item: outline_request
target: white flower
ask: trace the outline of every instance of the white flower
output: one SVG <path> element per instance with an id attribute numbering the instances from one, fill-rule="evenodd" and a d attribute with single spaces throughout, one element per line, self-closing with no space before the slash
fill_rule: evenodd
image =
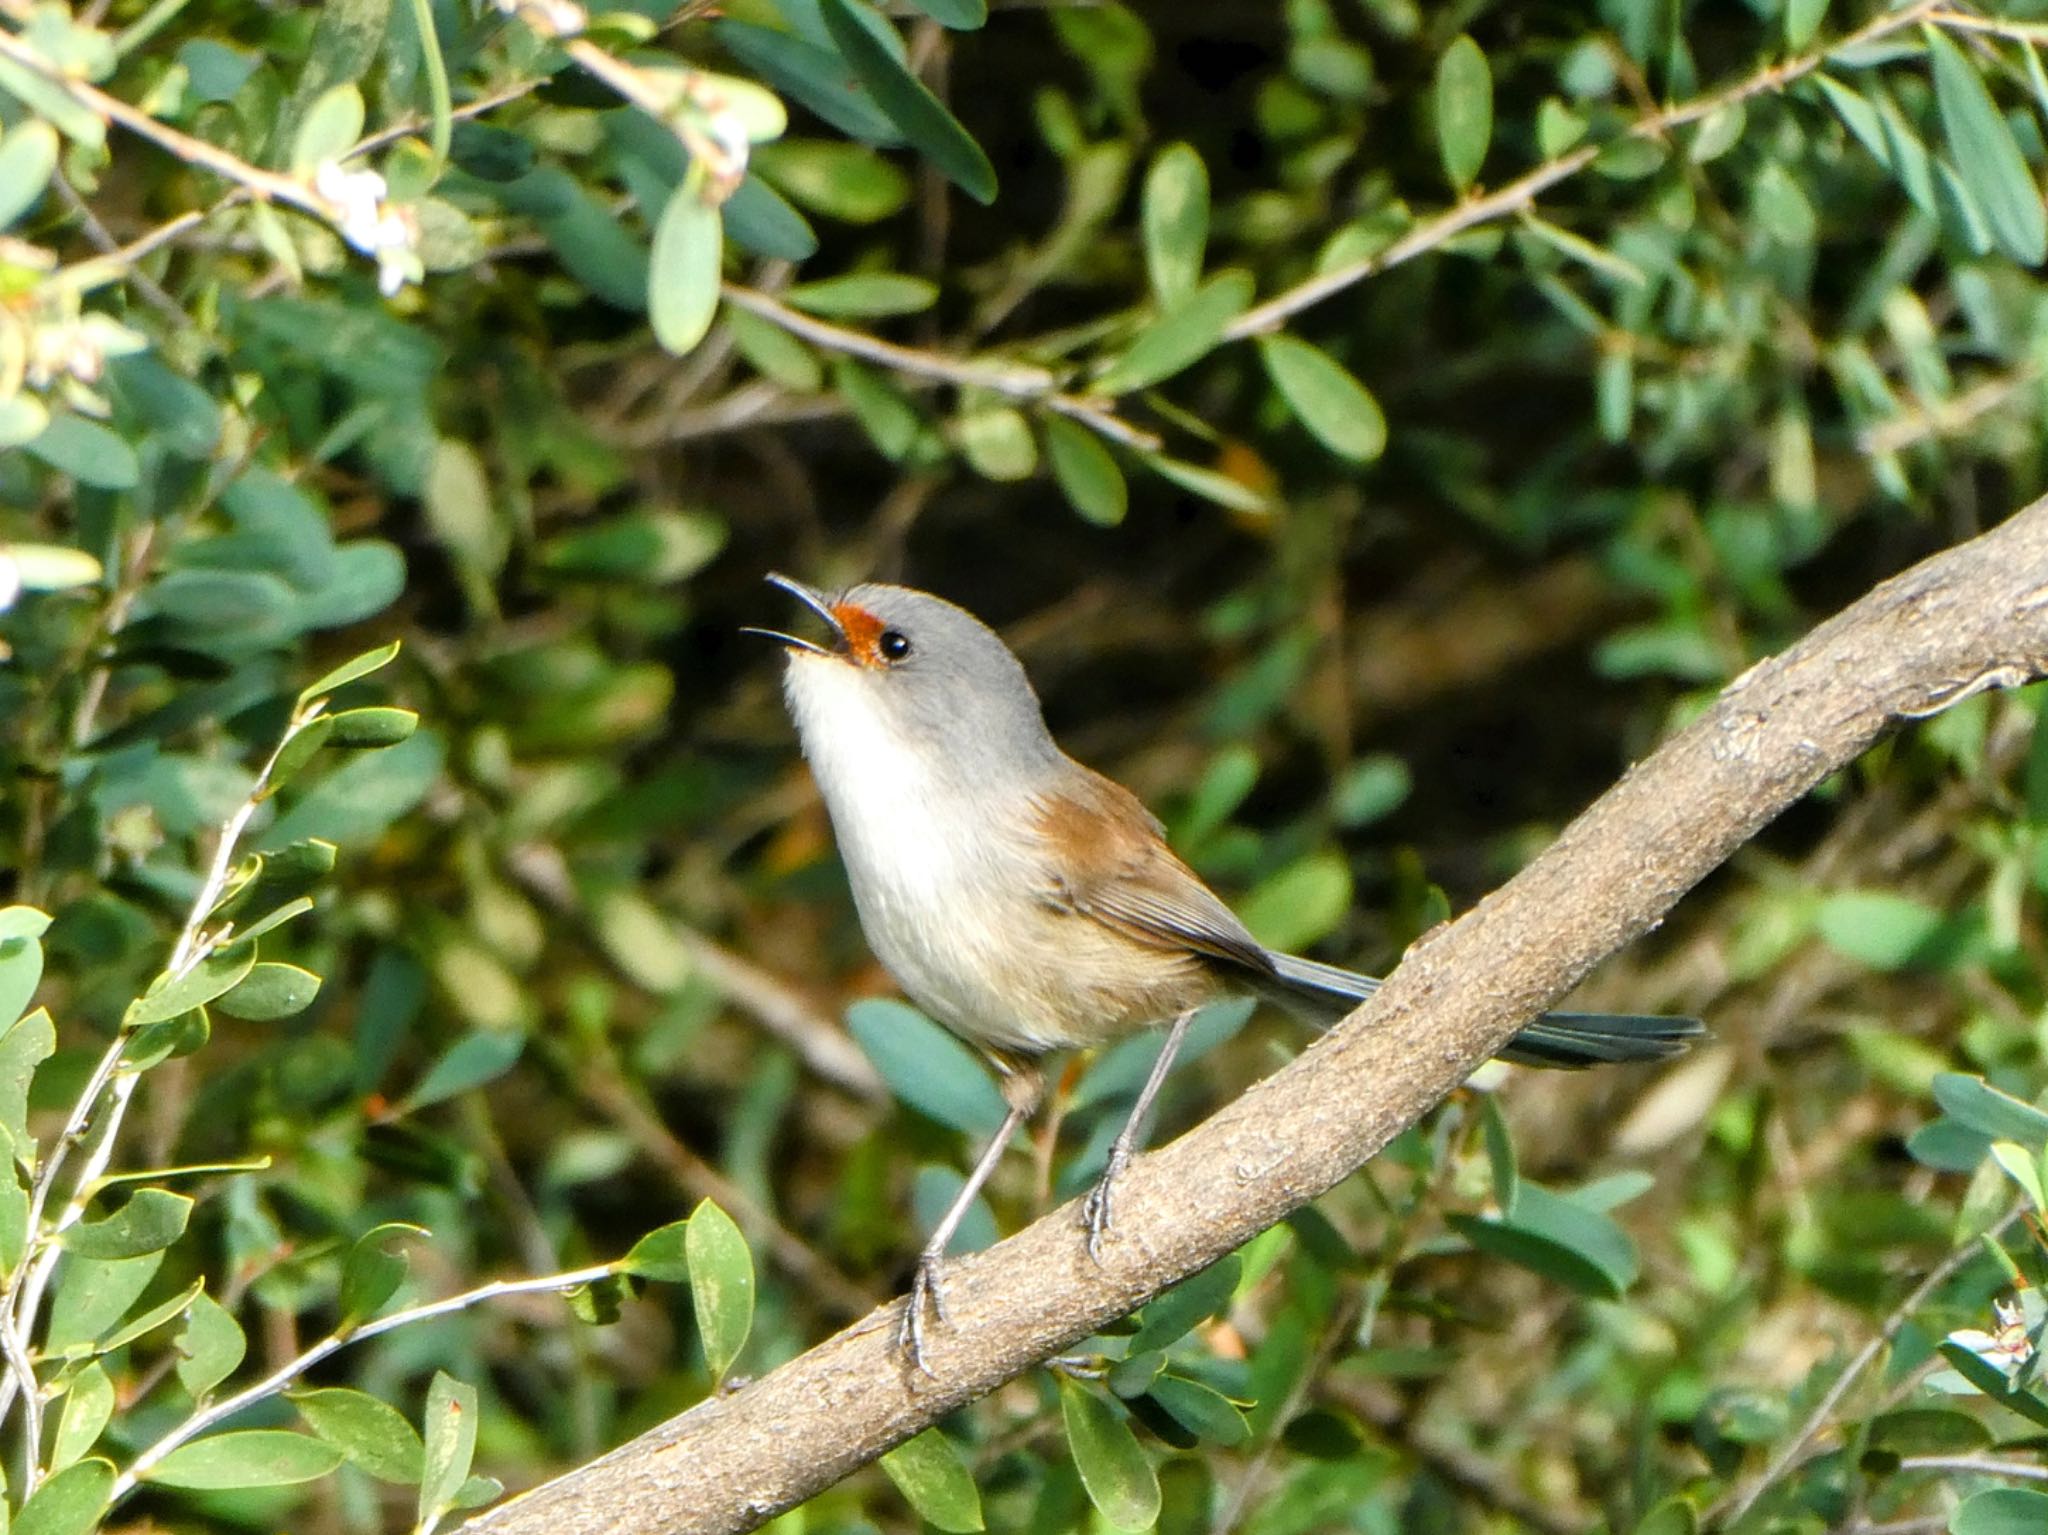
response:
<path id="1" fill-rule="evenodd" d="M 2021 1370 L 2033 1356 L 2034 1348 L 2021 1305 L 1995 1300 L 1994 1305 L 1995 1331 L 1989 1333 L 1976 1329 L 1961 1329 L 1948 1334 L 1946 1340 L 1968 1350 L 1986 1363 L 2001 1371 L 2009 1381 L 2016 1380 Z"/>
<path id="2" fill-rule="evenodd" d="M 537 31 L 556 38 L 574 37 L 584 31 L 589 23 L 586 9 L 574 0 L 494 0 L 497 9 L 506 14 L 523 19 Z"/>
<path id="3" fill-rule="evenodd" d="M 410 210 L 385 203 L 387 184 L 381 175 L 372 170 L 348 171 L 334 160 L 320 165 L 313 179 L 314 190 L 333 207 L 336 227 L 350 246 L 377 260 L 380 291 L 389 298 L 406 283 L 419 281 L 424 271 L 417 249 L 420 225 Z"/>
<path id="4" fill-rule="evenodd" d="M 12 607 L 22 588 L 22 584 L 18 565 L 12 556 L 0 549 L 0 612 L 4 612 Z"/>

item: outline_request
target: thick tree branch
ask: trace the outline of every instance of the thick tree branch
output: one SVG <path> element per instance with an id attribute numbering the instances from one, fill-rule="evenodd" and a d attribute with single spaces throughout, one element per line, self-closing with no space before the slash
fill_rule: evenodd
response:
<path id="1" fill-rule="evenodd" d="M 1336 1030 L 1190 1134 L 1138 1162 L 1120 1188 L 1118 1235 L 1091 1264 L 1072 1205 L 948 1269 L 952 1323 L 935 1332 L 932 1380 L 907 1370 L 895 1345 L 897 1308 L 892 1304 L 752 1384 L 686 1412 L 606 1456 L 467 1522 L 460 1535 L 743 1531 L 813 1495 L 953 1410 L 1111 1322 L 1348 1176 L 1607 955 L 1658 923 L 1679 898 L 1770 820 L 1899 721 L 1925 716 L 1988 687 L 2017 685 L 2048 672 L 2048 499 L 1987 534 L 1890 580 L 1787 651 L 1738 678 L 1705 715 L 1628 774 L 1509 884 L 1415 946 L 1381 992 Z"/>

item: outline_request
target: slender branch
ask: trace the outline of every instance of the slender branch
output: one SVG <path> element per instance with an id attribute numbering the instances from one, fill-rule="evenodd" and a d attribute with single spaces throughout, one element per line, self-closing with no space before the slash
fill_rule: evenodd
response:
<path id="1" fill-rule="evenodd" d="M 1753 1482 L 1706 1512 L 1703 1524 L 1731 1526 L 1746 1514 L 1771 1486 L 1803 1460 L 1808 1445 L 1824 1429 L 1848 1391 L 1930 1297 L 1974 1259 L 1984 1254 L 1979 1238 L 1973 1238 L 1950 1253 L 1894 1309 L 1876 1332 L 1847 1364 L 1792 1437 Z M 2018 1222 L 2026 1211 L 2024 1206 L 2012 1208 L 1988 1233 L 1995 1239 Z"/>
<path id="2" fill-rule="evenodd" d="M 1975 1474 L 2025 1480 L 2048 1482 L 2048 1467 L 2036 1464 L 1966 1456 L 1918 1456 L 1902 1458 L 1899 1464 L 1900 1471 L 1931 1471 L 1956 1474 Z"/>
<path id="3" fill-rule="evenodd" d="M 194 1414 L 143 1451 L 113 1482 L 109 1499 L 117 1503 L 145 1478 L 148 1471 L 188 1441 L 292 1384 L 318 1363 L 346 1347 L 418 1322 L 509 1296 L 540 1292 L 558 1292 L 601 1280 L 618 1272 L 619 1262 L 615 1261 L 543 1276 L 498 1281 L 369 1321 L 349 1332 L 329 1334 L 258 1381 Z"/>
<path id="4" fill-rule="evenodd" d="M 1037 403 L 1090 427 L 1101 435 L 1137 451 L 1158 451 L 1159 438 L 1114 416 L 1109 401 L 1059 392 L 1060 377 L 1046 368 L 1022 362 L 959 359 L 923 349 L 904 346 L 812 317 L 754 289 L 728 282 L 721 285 L 725 301 L 824 349 L 878 363 L 894 370 L 963 387 L 985 389 L 1019 402 Z"/>
<path id="5" fill-rule="evenodd" d="M 1120 1184 L 1119 1235 L 1093 1262 L 1071 1203 L 1001 1243 L 946 1266 L 949 1321 L 935 1336 L 929 1379 L 907 1366 L 895 1344 L 901 1302 L 882 1309 L 750 1385 L 706 1401 L 606 1456 L 467 1521 L 462 1535 L 720 1535 L 752 1528 L 820 1491 L 961 1406 L 1078 1342 L 1350 1175 L 1609 954 L 1661 921 L 1676 901 L 1771 820 L 1897 725 L 1974 692 L 1986 678 L 2015 686 L 2048 672 L 2048 499 L 1887 582 L 1786 651 L 1737 678 L 1714 705 L 1621 780 L 1506 886 L 1414 946 L 1380 991 L 1338 1028 L 1182 1139 L 1136 1161 Z"/>
<path id="6" fill-rule="evenodd" d="M 1224 340 L 1239 340 L 1273 331 L 1293 316 L 1353 286 L 1437 248 L 1474 227 L 1526 211 L 1546 191 L 1591 166 L 1608 145 L 1587 143 L 1537 166 L 1496 191 L 1467 200 L 1422 223 L 1378 253 L 1318 275 L 1245 312 L 1223 330 Z M 1834 54 L 1876 41 L 1936 16 L 1940 0 L 1917 0 L 1903 9 L 1880 16 L 1828 47 L 1771 65 L 1731 87 L 1662 110 L 1633 122 L 1617 141 L 1658 139 L 1676 129 L 1759 95 L 1776 92 L 1822 67 Z"/>

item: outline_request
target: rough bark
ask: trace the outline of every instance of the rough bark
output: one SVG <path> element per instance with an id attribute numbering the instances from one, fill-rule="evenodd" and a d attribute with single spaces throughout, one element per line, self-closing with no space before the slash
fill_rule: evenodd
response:
<path id="1" fill-rule="evenodd" d="M 941 1417 L 1127 1313 L 1160 1290 L 1215 1260 L 1353 1172 L 1603 958 L 1661 921 L 1676 901 L 1758 830 L 1898 722 L 1928 715 L 1986 688 L 2018 685 L 2048 672 L 2048 500 L 1888 581 L 1784 652 L 1736 679 L 1707 713 L 1631 770 L 1511 882 L 1413 947 L 1384 988 L 1328 1036 L 1187 1135 L 1138 1161 L 1119 1188 L 1117 1234 L 1091 1263 L 1071 1204 L 946 1271 L 952 1322 L 934 1331 L 931 1380 L 908 1371 L 894 1343 L 900 1302 L 886 1306 L 760 1380 L 689 1410 L 603 1457 L 469 1520 L 459 1535 L 594 1535 L 601 1531 L 699 1535 L 746 1530 L 822 1490 Z"/>

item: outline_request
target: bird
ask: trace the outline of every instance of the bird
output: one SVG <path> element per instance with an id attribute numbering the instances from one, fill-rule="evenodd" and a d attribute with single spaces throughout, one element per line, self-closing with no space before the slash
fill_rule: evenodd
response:
<path id="1" fill-rule="evenodd" d="M 964 1214 L 1043 1095 L 1045 1056 L 1106 1045 L 1147 1029 L 1165 1028 L 1165 1042 L 1081 1210 L 1089 1253 L 1097 1259 L 1113 1225 L 1114 1186 L 1140 1147 L 1144 1124 L 1198 1008 L 1223 996 L 1251 994 L 1328 1025 L 1377 989 L 1376 978 L 1267 948 L 1168 844 L 1162 825 L 1130 790 L 1069 757 L 1055 742 L 1023 665 L 995 632 L 965 609 L 921 589 L 872 582 L 829 593 L 773 572 L 766 580 L 808 608 L 825 627 L 822 640 L 748 626 L 784 648 L 784 698 L 834 831 L 864 935 L 874 955 L 918 1008 L 981 1052 L 996 1071 L 1006 1117 L 918 1256 L 899 1336 L 911 1364 L 928 1374 L 926 1315 L 947 1322 L 940 1267 Z M 1704 1032 L 1697 1019 L 1552 1012 L 1525 1026 L 1499 1053 L 1508 1061 L 1559 1069 L 1672 1058 Z"/>

